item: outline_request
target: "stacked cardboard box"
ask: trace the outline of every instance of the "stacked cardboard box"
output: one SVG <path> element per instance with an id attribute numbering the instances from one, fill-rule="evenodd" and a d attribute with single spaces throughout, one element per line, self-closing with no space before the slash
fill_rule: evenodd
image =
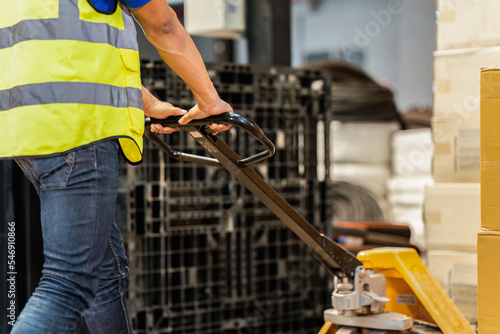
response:
<path id="1" fill-rule="evenodd" d="M 430 252 L 427 256 L 427 263 L 429 269 L 440 282 L 449 282 L 446 287 L 446 291 L 452 299 L 457 307 L 459 308 L 469 321 L 475 321 L 477 310 L 477 257 L 475 253 L 469 253 L 458 251 L 442 251 L 436 250 Z"/>
<path id="2" fill-rule="evenodd" d="M 462 184 L 454 183 L 438 183 L 431 186 L 427 187 L 426 191 L 424 207 L 424 218 L 426 225 L 427 245 L 428 251 L 437 250 L 448 250 L 470 252 L 476 252 L 476 234 L 479 229 L 480 205 L 480 186 L 476 183 L 466 183 Z"/>
<path id="3" fill-rule="evenodd" d="M 432 124 L 435 147 L 433 170 L 435 182 L 479 182 L 480 178 L 479 127 L 479 91 L 480 71 L 481 67 L 500 65 L 500 46 L 483 48 L 452 50 L 439 50 L 435 52 L 434 71 L 434 111 Z"/>
<path id="4" fill-rule="evenodd" d="M 500 44 L 500 23 L 498 16 L 500 12 L 500 8 L 497 0 L 437 0 L 438 9 L 437 44 L 438 50 L 446 50 L 493 46 Z"/>
<path id="5" fill-rule="evenodd" d="M 481 217 L 480 208 L 482 187 L 479 183 L 481 179 L 480 122 L 480 91 L 481 68 L 500 64 L 500 23 L 497 18 L 500 14 L 500 7 L 498 1 L 490 0 L 471 0 L 467 1 L 447 0 L 437 0 L 437 50 L 434 55 L 434 99 L 432 129 L 434 143 L 433 174 L 435 185 L 427 188 L 424 212 L 429 265 L 447 291 L 463 291 L 464 286 L 477 287 L 474 275 L 467 275 L 460 272 L 463 265 L 476 266 L 472 259 L 477 256 L 478 244 L 476 236 L 481 226 Z M 473 306 L 477 299 L 472 298 L 464 304 L 461 297 L 451 295 L 467 318 L 472 322 L 478 317 Z M 447 268 L 448 275 L 442 275 L 443 268 Z M 460 277 L 466 277 L 463 283 Z M 445 266 L 446 262 L 453 265 Z"/>
<path id="6" fill-rule="evenodd" d="M 438 7 L 437 42 L 437 50 L 434 56 L 434 107 L 433 132 L 435 143 L 435 152 L 433 170 L 435 182 L 479 182 L 480 175 L 479 168 L 479 144 L 480 70 L 483 67 L 500 65 L 500 47 L 496 46 L 500 44 L 500 22 L 497 18 L 500 14 L 500 7 L 497 0 L 471 0 L 467 1 L 447 0 L 440 0 L 436 2 Z"/>
<path id="7" fill-rule="evenodd" d="M 500 68 L 484 68 L 481 73 L 481 230 L 477 236 L 478 250 L 478 322 L 480 334 L 500 333 L 500 316 L 497 310 L 500 299 L 500 289 L 498 288 L 500 267 L 498 261 L 500 254 L 500 204 L 499 200 L 500 186 L 500 136 L 499 132 L 500 122 Z"/>
<path id="8" fill-rule="evenodd" d="M 426 188 L 424 207 L 424 215 L 427 252 L 426 257 L 429 268 L 462 312 L 468 321 L 475 324 L 477 320 L 477 261 L 477 240 L 476 236 L 480 225 L 480 185 L 476 183 L 437 183 Z"/>

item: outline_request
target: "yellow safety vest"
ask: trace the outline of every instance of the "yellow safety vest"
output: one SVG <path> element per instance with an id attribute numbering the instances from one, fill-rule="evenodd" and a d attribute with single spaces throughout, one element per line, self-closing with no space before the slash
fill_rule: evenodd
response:
<path id="1" fill-rule="evenodd" d="M 0 158 L 12 158 L 54 155 L 102 140 L 117 139 L 126 159 L 131 163 L 140 163 L 142 159 L 142 139 L 144 124 L 139 57 L 135 25 L 128 9 L 119 6 L 113 14 L 108 15 L 99 13 L 85 0 L 1 0 L 2 8 L 0 12 Z"/>

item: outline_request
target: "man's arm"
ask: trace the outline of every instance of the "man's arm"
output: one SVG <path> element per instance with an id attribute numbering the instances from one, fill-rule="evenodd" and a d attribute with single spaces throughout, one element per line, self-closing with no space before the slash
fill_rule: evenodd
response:
<path id="1" fill-rule="evenodd" d="M 160 55 L 170 68 L 182 78 L 190 88 L 198 104 L 190 110 L 182 119 L 180 123 L 185 124 L 194 119 L 198 119 L 225 112 L 232 112 L 231 106 L 222 100 L 221 100 L 210 79 L 201 56 L 194 43 L 178 19 L 174 11 L 168 4 L 166 0 L 151 0 L 150 2 L 141 7 L 130 10 L 142 27 L 148 39 L 157 49 Z M 227 130 L 229 126 L 212 124 L 211 128 L 214 132 Z"/>

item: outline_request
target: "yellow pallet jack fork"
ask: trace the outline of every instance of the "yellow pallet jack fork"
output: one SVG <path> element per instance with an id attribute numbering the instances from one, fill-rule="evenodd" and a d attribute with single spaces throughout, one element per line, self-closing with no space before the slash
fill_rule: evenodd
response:
<path id="1" fill-rule="evenodd" d="M 179 117 L 170 117 L 164 120 L 146 119 L 145 136 L 171 157 L 179 160 L 224 167 L 265 205 L 312 250 L 316 257 L 334 275 L 335 289 L 332 295 L 332 308 L 324 311 L 325 323 L 319 334 L 426 333 L 417 330 L 414 322 L 419 321 L 435 323 L 444 334 L 476 333 L 436 280 L 423 264 L 415 250 L 396 248 L 382 248 L 361 252 L 357 257 L 317 230 L 253 170 L 250 166 L 272 156 L 275 150 L 274 146 L 257 124 L 250 119 L 233 113 L 227 113 L 200 120 L 195 120 L 186 125 L 178 125 Z M 243 159 L 220 138 L 211 134 L 209 127 L 211 123 L 228 124 L 240 128 L 264 146 L 264 151 Z M 170 147 L 161 137 L 150 131 L 150 125 L 158 122 L 164 126 L 178 127 L 187 132 L 213 156 L 208 157 L 179 152 Z"/>
<path id="2" fill-rule="evenodd" d="M 436 323 L 443 333 L 476 333 L 460 311 L 442 288 L 440 284 L 423 263 L 414 249 L 380 248 L 359 253 L 357 258 L 362 261 L 365 268 L 372 269 L 386 277 L 387 297 L 392 300 L 387 305 L 386 310 L 403 313 L 415 319 Z M 404 300 L 397 304 L 398 299 Z"/>
<path id="3" fill-rule="evenodd" d="M 337 327 L 336 325 L 332 323 L 327 321 L 328 322 L 325 322 L 323 326 L 319 332 L 318 334 L 335 334 L 337 331 Z"/>

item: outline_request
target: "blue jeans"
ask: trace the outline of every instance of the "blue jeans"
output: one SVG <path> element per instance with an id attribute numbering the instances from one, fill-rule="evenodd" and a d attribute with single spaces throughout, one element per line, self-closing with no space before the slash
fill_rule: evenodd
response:
<path id="1" fill-rule="evenodd" d="M 118 155 L 115 141 L 100 142 L 59 156 L 31 159 L 21 159 L 17 161 L 30 181 L 34 184 L 40 197 L 42 233 L 45 260 L 41 279 L 38 286 L 19 316 L 11 333 L 15 334 L 20 333 L 71 333 L 78 332 L 77 323 L 83 314 L 91 333 L 115 334 L 132 333 L 126 303 L 124 282 L 128 274 L 127 259 L 119 230 L 114 219 L 118 186 Z"/>

